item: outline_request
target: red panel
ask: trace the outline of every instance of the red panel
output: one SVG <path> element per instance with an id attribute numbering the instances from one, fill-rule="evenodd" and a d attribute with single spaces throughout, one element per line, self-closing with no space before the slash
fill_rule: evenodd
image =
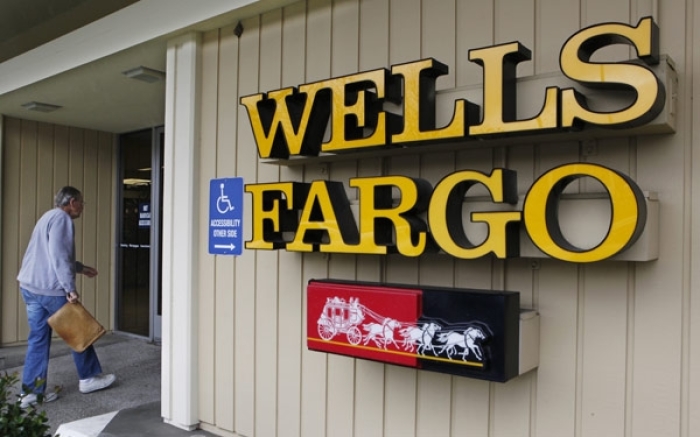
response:
<path id="1" fill-rule="evenodd" d="M 310 349 L 414 367 L 417 367 L 417 357 L 415 353 L 415 345 L 409 334 L 410 330 L 416 327 L 418 318 L 421 314 L 421 290 L 367 285 L 326 282 L 322 281 L 310 281 L 307 290 L 307 347 Z"/>

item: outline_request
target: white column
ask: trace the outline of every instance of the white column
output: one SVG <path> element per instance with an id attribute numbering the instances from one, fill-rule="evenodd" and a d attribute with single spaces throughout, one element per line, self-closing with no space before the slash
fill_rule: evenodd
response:
<path id="1" fill-rule="evenodd" d="M 199 33 L 190 33 L 169 42 L 167 52 L 164 163 L 162 286 L 163 290 L 161 414 L 166 422 L 179 428 L 191 430 L 198 425 L 197 336 L 197 301 L 196 297 L 198 220 L 196 211 L 201 205 L 195 195 L 198 191 L 198 167 L 197 163 L 199 135 L 199 72 L 201 40 Z"/>

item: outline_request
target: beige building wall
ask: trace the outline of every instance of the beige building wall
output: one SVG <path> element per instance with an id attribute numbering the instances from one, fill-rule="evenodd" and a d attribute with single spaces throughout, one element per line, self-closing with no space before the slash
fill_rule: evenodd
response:
<path id="1" fill-rule="evenodd" d="M 242 36 L 234 35 L 234 24 L 202 35 L 199 121 L 200 141 L 195 172 L 199 174 L 198 217 L 196 266 L 198 411 L 204 426 L 224 435 L 266 436 L 529 436 L 550 437 L 573 436 L 699 436 L 700 290 L 696 259 L 700 254 L 698 205 L 692 194 L 699 190 L 700 159 L 694 149 L 700 135 L 699 33 L 700 9 L 695 1 L 605 0 L 504 0 L 495 2 L 458 0 L 310 0 L 244 20 Z M 437 81 L 440 90 L 481 85 L 482 69 L 467 59 L 468 49 L 518 40 L 533 51 L 533 60 L 520 65 L 518 76 L 544 75 L 558 71 L 558 51 L 570 35 L 589 25 L 613 20 L 632 24 L 651 14 L 660 26 L 661 53 L 673 58 L 679 75 L 676 134 L 602 139 L 584 145 L 574 133 L 564 141 L 532 143 L 525 137 L 514 140 L 514 146 L 460 148 L 456 150 L 289 166 L 259 162 L 247 114 L 238 99 L 242 96 L 430 57 L 449 65 L 450 73 Z M 576 162 L 599 163 L 631 176 L 643 190 L 658 192 L 660 202 L 659 259 L 646 262 L 609 261 L 583 265 L 548 259 L 460 260 L 438 255 L 418 258 L 309 254 L 246 250 L 240 258 L 207 254 L 208 182 L 211 178 L 241 176 L 248 183 L 329 179 L 346 182 L 352 177 L 400 174 L 424 178 L 434 183 L 458 168 L 489 172 L 496 166 L 517 170 L 521 196 L 538 176 L 557 165 Z M 312 277 L 520 291 L 522 307 L 533 307 L 541 314 L 540 367 L 505 384 L 487 382 L 306 351 L 305 285 Z M 250 196 L 245 197 L 245 239 L 250 239 Z M 610 49 L 610 55 L 630 57 L 627 47 Z M 585 192 L 597 189 L 582 182 L 574 190 Z M 543 93 L 520 98 L 543 100 Z M 348 198 L 356 200 L 356 192 L 348 188 Z"/>
<path id="2" fill-rule="evenodd" d="M 83 304 L 105 327 L 113 327 L 113 258 L 115 213 L 114 198 L 116 179 L 116 148 L 114 136 L 107 133 L 6 117 L 3 124 L 2 151 L 2 201 L 1 304 L 0 344 L 7 345 L 26 341 L 28 333 L 26 314 L 16 278 L 23 255 L 37 219 L 46 211 L 53 208 L 53 196 L 63 186 L 71 184 L 82 191 L 86 203 L 82 217 L 75 221 L 77 259 L 98 269 L 99 274 L 94 280 L 78 275 L 78 289 Z"/>

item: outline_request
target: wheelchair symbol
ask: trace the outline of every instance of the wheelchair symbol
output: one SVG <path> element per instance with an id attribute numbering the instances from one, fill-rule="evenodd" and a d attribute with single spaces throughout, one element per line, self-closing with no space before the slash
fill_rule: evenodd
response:
<path id="1" fill-rule="evenodd" d="M 235 209 L 228 197 L 224 192 L 224 183 L 220 183 L 220 189 L 221 195 L 217 199 L 217 209 L 220 214 L 224 214 Z"/>

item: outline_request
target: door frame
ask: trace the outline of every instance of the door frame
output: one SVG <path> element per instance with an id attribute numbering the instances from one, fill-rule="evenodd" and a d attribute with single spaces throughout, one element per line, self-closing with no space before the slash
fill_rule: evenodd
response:
<path id="1" fill-rule="evenodd" d="M 158 314 L 159 305 L 162 305 L 162 292 L 159 300 L 159 291 L 161 287 L 162 245 L 162 193 L 163 183 L 162 179 L 164 135 L 164 127 L 160 126 L 152 129 L 152 147 L 151 194 L 151 213 L 150 254 L 150 300 L 149 325 L 150 339 L 158 344 L 162 341 L 162 315 Z"/>
<path id="2" fill-rule="evenodd" d="M 114 331 L 127 336 L 139 338 L 145 338 L 159 345 L 162 338 L 162 317 L 158 315 L 158 292 L 161 284 L 162 214 L 162 171 L 156 171 L 163 167 L 163 160 L 162 151 L 164 126 L 142 129 L 141 131 L 151 130 L 151 191 L 150 195 L 151 213 L 151 220 L 149 242 L 149 336 L 144 336 L 121 330 L 119 324 L 119 313 L 121 305 L 119 291 L 121 287 L 121 264 L 116 261 L 114 279 L 115 301 L 113 318 L 114 322 Z M 118 192 L 116 214 L 116 243 L 114 249 L 114 259 L 118 261 L 120 254 L 121 234 L 123 226 L 122 210 L 124 191 L 123 179 L 124 167 L 121 157 L 121 136 L 140 131 L 122 133 L 116 136 L 118 165 L 117 172 L 117 182 Z"/>

